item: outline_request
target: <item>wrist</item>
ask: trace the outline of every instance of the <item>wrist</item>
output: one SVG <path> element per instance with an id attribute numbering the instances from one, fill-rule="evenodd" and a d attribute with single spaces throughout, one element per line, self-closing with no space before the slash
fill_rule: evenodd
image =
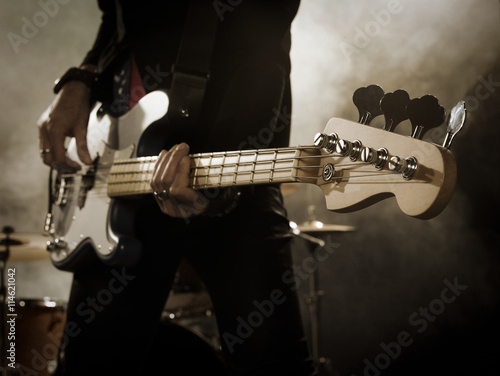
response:
<path id="1" fill-rule="evenodd" d="M 69 83 L 78 82 L 86 86 L 90 90 L 92 90 L 98 82 L 98 76 L 97 67 L 90 65 L 82 65 L 80 68 L 73 67 L 66 71 L 62 77 L 56 80 L 54 88 L 54 93 L 59 93 L 64 86 Z"/>

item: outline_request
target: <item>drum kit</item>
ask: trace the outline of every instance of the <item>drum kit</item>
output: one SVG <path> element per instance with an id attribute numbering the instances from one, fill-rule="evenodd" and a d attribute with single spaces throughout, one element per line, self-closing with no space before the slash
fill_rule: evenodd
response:
<path id="1" fill-rule="evenodd" d="M 7 349 L 6 356 L 2 353 L 1 375 L 37 374 L 43 376 L 54 375 L 60 355 L 59 349 L 66 319 L 66 302 L 46 297 L 39 299 L 14 298 L 15 308 L 9 300 L 9 268 L 7 262 L 29 262 L 50 260 L 50 254 L 46 250 L 46 239 L 42 234 L 22 233 L 14 233 L 10 228 L 4 228 L 4 236 L 0 241 L 0 255 L 2 311 L 2 349 Z M 173 287 L 165 306 L 149 359 L 152 365 L 167 354 L 176 354 L 180 371 L 185 373 L 190 366 L 194 372 L 212 369 L 222 375 L 225 371 L 216 321 L 209 295 L 202 281 L 187 261 L 182 260 L 176 275 Z M 318 277 L 316 269 L 309 278 L 309 291 L 303 301 L 310 311 L 311 345 L 312 355 L 319 368 L 324 368 L 327 361 L 321 354 L 319 346 L 319 301 L 323 293 L 318 287 Z M 306 242 L 311 252 L 325 244 L 321 235 L 334 233 L 355 231 L 355 227 L 323 223 L 319 221 L 311 221 L 300 225 L 290 222 L 293 234 Z M 9 350 L 15 351 L 15 368 L 9 363 Z M 15 314 L 15 328 L 8 328 L 8 320 Z M 282 192 L 287 195 L 296 191 L 295 187 L 287 188 Z M 15 349 L 9 349 L 10 342 L 14 342 Z M 10 275 L 11 282 L 16 276 Z M 193 358 L 201 361 L 193 362 Z"/>
<path id="2" fill-rule="evenodd" d="M 53 374 L 56 368 L 60 345 L 66 318 L 66 306 L 64 301 L 45 297 L 40 299 L 22 298 L 16 296 L 16 291 L 18 276 L 15 267 L 11 267 L 8 262 L 18 263 L 49 260 L 50 256 L 46 250 L 45 239 L 41 234 L 25 233 L 14 233 L 12 228 L 6 226 L 3 231 L 4 236 L 0 241 L 0 286 L 2 326 L 2 344 L 1 371 L 2 376 L 11 375 L 31 375 L 49 376 Z"/>

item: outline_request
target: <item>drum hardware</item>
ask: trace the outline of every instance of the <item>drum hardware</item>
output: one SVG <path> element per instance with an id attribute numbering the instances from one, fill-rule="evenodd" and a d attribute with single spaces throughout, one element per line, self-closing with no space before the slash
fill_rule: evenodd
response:
<path id="1" fill-rule="evenodd" d="M 16 303 L 16 335 L 15 339 L 16 355 L 16 359 L 15 368 L 8 367 L 7 375 L 13 375 L 36 374 L 40 376 L 50 376 L 54 375 L 59 361 L 63 355 L 61 352 L 61 342 L 66 321 L 66 307 L 65 303 L 59 300 L 55 300 L 49 297 L 45 297 L 41 299 L 32 299 L 20 298 Z"/>
<path id="2" fill-rule="evenodd" d="M 35 374 L 42 376 L 48 376 L 53 375 L 56 369 L 60 355 L 60 345 L 66 319 L 66 309 L 65 304 L 47 297 L 40 299 L 25 299 L 15 297 L 12 301 L 8 299 L 4 280 L 7 261 L 22 262 L 49 260 L 50 256 L 46 249 L 46 240 L 43 235 L 30 233 L 15 233 L 12 227 L 8 226 L 3 228 L 4 237 L 0 241 L 0 280 L 2 326 L 2 349 L 7 349 L 6 344 L 11 342 L 15 343 L 15 368 L 11 366 L 7 360 L 6 350 L 2 357 L 2 376 L 10 375 Z M 7 315 L 11 315 L 15 320 L 15 337 L 10 338 L 6 329 Z M 9 276 L 10 269 L 6 269 Z M 15 279 L 14 274 L 10 278 Z"/>
<path id="3" fill-rule="evenodd" d="M 5 238 L 3 240 L 4 245 L 3 249 L 0 249 L 0 277 L 1 315 L 2 324 L 1 344 L 2 354 L 0 354 L 1 358 L 1 363 L 0 363 L 2 374 L 3 376 L 7 376 L 7 362 L 8 364 L 7 355 L 7 314 L 6 310 L 7 306 L 7 292 L 5 282 L 5 266 L 10 254 L 10 248 L 11 240 L 10 236 L 14 231 L 12 227 L 6 226 L 3 229 L 3 233 L 5 234 Z"/>
<path id="4" fill-rule="evenodd" d="M 207 290 L 203 282 L 193 267 L 186 259 L 182 258 L 179 265 L 170 294 L 168 298 L 161 317 L 161 321 L 168 321 L 182 326 L 201 335 L 204 339 L 208 339 L 216 349 L 220 350 L 220 340 L 215 315 L 212 309 L 212 302 Z"/>
<path id="5" fill-rule="evenodd" d="M 16 233 L 13 231 L 8 234 L 5 233 L 5 227 L 3 232 L 5 235 L 0 241 L 0 252 L 9 249 L 9 253 L 8 257 L 10 262 L 22 262 L 43 261 L 50 260 L 50 254 L 47 250 L 47 243 L 48 237 L 41 234 L 33 233 Z"/>
<path id="6" fill-rule="evenodd" d="M 324 295 L 324 291 L 319 288 L 319 267 L 312 270 L 309 280 L 309 291 L 305 298 L 305 304 L 308 306 L 310 315 L 312 356 L 321 375 L 328 374 L 333 374 L 332 366 L 329 359 L 321 356 L 320 341 L 320 298 Z M 317 220 L 312 220 L 299 225 L 292 221 L 290 223 L 292 234 L 306 241 L 308 252 L 314 254 L 318 247 L 325 247 L 325 241 L 317 237 L 326 234 L 338 232 L 347 232 L 354 231 L 355 227 L 351 226 L 331 224 L 326 224 Z M 308 208 L 309 216 L 312 217 L 315 208 L 312 205 Z"/>

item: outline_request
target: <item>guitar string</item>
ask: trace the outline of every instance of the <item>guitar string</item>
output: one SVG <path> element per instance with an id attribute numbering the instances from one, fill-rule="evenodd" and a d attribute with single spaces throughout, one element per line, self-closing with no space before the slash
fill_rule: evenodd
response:
<path id="1" fill-rule="evenodd" d="M 152 189 L 137 191 L 138 190 L 121 192 L 110 195 L 105 191 L 98 192 L 94 191 L 92 197 L 99 198 L 116 198 L 125 196 L 134 196 L 144 194 L 151 194 L 153 193 Z M 381 174 L 368 174 L 344 177 L 346 176 L 334 177 L 330 180 L 316 185 L 321 186 L 333 183 L 339 183 L 343 180 L 348 180 L 360 178 L 375 177 L 379 177 L 385 175 L 394 175 L 394 173 L 385 173 Z M 193 185 L 191 188 L 199 190 L 204 189 L 217 188 L 234 186 L 230 184 L 226 185 L 211 184 L 207 185 L 200 184 L 202 185 Z M 269 179 L 254 179 L 253 184 L 262 184 L 269 183 Z M 79 191 L 75 198 L 78 199 L 87 196 L 88 192 L 83 192 Z M 301 179 L 306 179 L 317 180 L 321 178 L 321 176 L 317 176 L 303 177 L 302 175 Z M 248 185 L 249 182 L 242 182 L 239 184 L 234 184 L 235 186 Z M 307 182 L 289 181 L 289 183 L 295 183 L 299 184 Z M 290 179 L 298 178 L 300 177 L 291 175 Z M 386 182 L 375 182 L 372 184 L 381 183 L 388 183 Z M 403 184 L 409 181 L 402 180 Z M 106 185 L 102 185 L 103 189 Z"/>
<path id="2" fill-rule="evenodd" d="M 207 166 L 202 165 L 200 166 L 191 166 L 191 170 L 210 169 L 233 167 L 241 167 L 257 165 L 268 164 L 275 162 L 280 163 L 288 162 L 296 160 L 300 160 L 320 158 L 328 158 L 343 157 L 340 155 L 332 155 L 334 154 L 326 156 L 322 155 L 292 157 L 280 159 L 264 160 L 229 163 L 218 164 Z M 118 160 L 114 162 L 108 162 L 99 164 L 100 167 L 105 168 L 109 166 L 130 165 L 144 165 L 153 162 L 151 161 L 143 161 L 136 159 L 132 159 L 128 160 Z M 335 164 L 334 166 L 340 167 L 356 165 L 369 165 L 369 162 L 352 162 L 354 163 L 340 164 Z M 85 176 L 85 174 L 81 172 L 77 172 L 75 173 L 58 175 L 63 178 L 69 178 L 77 176 Z M 131 173 L 141 173 L 144 171 L 138 170 L 136 171 L 114 171 L 110 173 L 116 175 Z M 295 168 L 303 167 L 302 165 Z M 149 172 L 150 170 L 145 171 Z"/>
<path id="3" fill-rule="evenodd" d="M 137 157 L 139 158 L 121 159 L 116 160 L 109 162 L 105 162 L 99 163 L 99 166 L 106 168 L 110 166 L 129 165 L 135 165 L 133 164 L 141 165 L 151 163 L 156 163 L 158 157 Z M 341 155 L 339 154 L 323 155 L 319 154 L 320 155 L 303 156 L 283 158 L 275 158 L 267 160 L 260 160 L 244 162 L 239 162 L 239 165 L 246 164 L 252 164 L 257 163 L 257 164 L 277 162 L 286 161 L 320 158 L 335 157 L 341 157 Z M 192 160 L 199 159 L 203 159 L 220 158 L 218 157 L 212 157 L 206 154 L 203 154 L 203 157 L 199 157 L 192 155 L 188 155 Z M 265 153 L 258 153 L 261 157 Z M 200 169 L 207 166 L 199 166 Z M 225 166 L 232 164 L 221 164 Z M 235 153 L 234 156 L 238 156 Z M 223 158 L 223 155 L 219 156 Z M 255 155 L 253 154 L 247 154 L 250 155 Z M 232 154 L 229 156 L 233 156 Z"/>
<path id="4" fill-rule="evenodd" d="M 379 173 L 358 174 L 354 175 L 333 177 L 330 180 L 316 185 L 320 186 L 333 183 L 334 182 L 339 183 L 344 180 L 348 180 L 371 177 L 377 177 L 391 175 L 400 175 L 394 172 L 381 172 Z M 250 181 L 245 181 L 234 184 L 224 184 L 220 185 L 214 183 L 206 185 L 207 184 L 191 185 L 192 189 L 203 189 L 210 188 L 225 187 L 234 185 L 238 186 L 243 185 L 249 185 Z M 316 180 L 320 179 L 323 175 L 309 176 L 289 175 L 291 176 L 280 177 L 280 179 L 293 179 Z M 147 194 L 153 192 L 148 187 L 149 190 L 140 192 L 134 191 L 126 193 L 121 192 L 111 196 L 112 197 L 129 196 L 143 193 Z M 253 184 L 261 184 L 270 182 L 268 178 L 258 178 L 253 180 Z M 103 191 L 94 196 L 102 198 L 103 197 L 110 197 L 107 192 Z M 140 180 L 133 183 L 124 183 L 126 184 L 149 183 L 149 180 Z M 98 188 L 104 188 L 108 186 L 108 184 L 99 184 L 101 185 L 96 185 L 91 189 Z M 79 198 L 86 195 L 88 193 L 80 191 L 76 197 Z M 303 183 L 299 181 L 285 181 L 292 183 Z M 402 180 L 401 182 L 407 183 L 407 180 Z M 382 181 L 380 183 L 388 183 L 383 181 Z M 371 183 L 379 183 L 371 181 Z M 69 188 L 71 187 L 67 186 L 65 187 Z"/>
<path id="5" fill-rule="evenodd" d="M 225 172 L 211 172 L 211 170 L 216 170 L 220 169 L 223 171 L 227 166 L 234 167 L 230 164 L 228 165 L 216 165 L 209 167 L 192 167 L 190 171 L 208 169 L 208 174 L 201 174 L 195 173 L 195 175 L 190 177 L 191 179 L 198 178 L 212 178 L 241 176 L 254 173 L 255 174 L 273 174 L 277 172 L 286 171 L 296 169 L 302 170 L 307 169 L 317 169 L 324 167 L 321 165 L 288 167 L 286 167 L 256 170 L 238 170 Z M 110 174 L 114 176 L 136 174 L 152 176 L 152 170 L 142 171 L 136 171 L 114 172 Z M 141 180 L 129 180 L 125 182 L 103 182 L 99 184 L 105 186 L 109 184 L 131 184 L 145 182 L 149 182 L 150 180 L 139 179 Z M 352 163 L 348 163 L 335 165 L 335 167 L 366 166 L 370 163 L 362 162 L 354 162 Z M 76 174 L 61 174 L 60 177 L 67 179 L 73 178 L 77 176 L 85 177 L 85 174 L 74 173 Z M 250 162 L 245 162 L 234 166 L 252 166 L 255 164 Z M 75 186 L 80 186 L 81 184 L 77 185 L 73 184 L 66 184 L 65 187 L 72 188 Z M 275 177 L 275 179 L 286 179 L 286 177 Z M 93 188 L 100 185 L 98 184 L 92 184 Z"/>

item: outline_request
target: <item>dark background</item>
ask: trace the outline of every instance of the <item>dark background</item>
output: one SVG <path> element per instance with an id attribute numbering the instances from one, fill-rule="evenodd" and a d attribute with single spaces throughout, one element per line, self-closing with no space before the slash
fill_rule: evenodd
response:
<path id="1" fill-rule="evenodd" d="M 321 131 L 331 116 L 357 120 L 357 111 L 352 102 L 352 94 L 359 87 L 377 83 L 387 92 L 402 88 L 413 98 L 428 94 L 435 95 L 447 112 L 460 100 L 465 99 L 469 110 L 467 122 L 452 147 L 458 166 L 457 187 L 447 208 L 436 218 L 424 221 L 407 217 L 398 208 L 395 200 L 389 199 L 358 212 L 343 214 L 328 212 L 320 188 L 305 184 L 284 198 L 292 221 L 300 224 L 315 219 L 325 223 L 355 226 L 355 231 L 323 234 L 322 238 L 335 249 L 331 256 L 318 264 L 318 282 L 323 294 L 319 301 L 320 333 L 320 355 L 326 359 L 323 375 L 426 374 L 477 374 L 495 366 L 494 362 L 500 354 L 498 344 L 499 265 L 498 244 L 498 120 L 500 99 L 496 84 L 500 82 L 499 63 L 499 5 L 497 1 L 455 0 L 390 1 L 304 0 L 293 26 L 292 68 L 293 106 L 291 145 L 310 144 L 315 133 Z M 69 1 L 58 8 L 26 41 L 15 48 L 9 39 L 9 32 L 22 36 L 23 17 L 31 21 L 43 9 L 37 1 L 1 1 L 0 90 L 0 226 L 11 225 L 18 233 L 41 233 L 46 207 L 48 169 L 39 160 L 36 120 L 52 99 L 51 88 L 54 80 L 70 66 L 77 65 L 94 40 L 100 14 L 94 2 Z M 16 263 L 18 297 L 67 299 L 71 275 L 56 270 L 48 261 Z M 432 304 L 447 286 L 446 281 L 466 287 L 453 302 L 447 303 L 425 329 L 411 321 L 411 316 Z M 294 243 L 296 265 L 301 267 L 310 254 L 307 242 L 299 238 Z M 389 359 L 385 349 L 406 331 L 412 341 Z M 304 299 L 304 322 L 309 327 L 311 319 L 305 297 L 309 291 L 307 277 L 299 287 Z M 438 131 L 429 141 L 443 142 Z M 402 133 L 408 130 L 407 124 L 397 129 Z M 372 125 L 380 126 L 382 120 L 378 117 Z M 488 89 L 484 85 L 485 80 L 493 83 Z"/>

